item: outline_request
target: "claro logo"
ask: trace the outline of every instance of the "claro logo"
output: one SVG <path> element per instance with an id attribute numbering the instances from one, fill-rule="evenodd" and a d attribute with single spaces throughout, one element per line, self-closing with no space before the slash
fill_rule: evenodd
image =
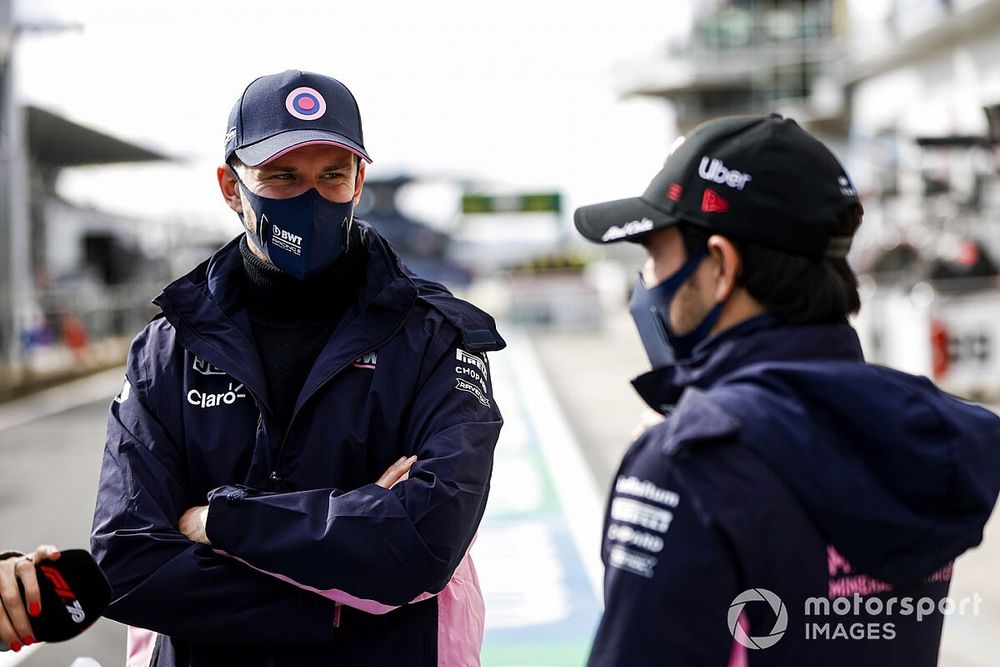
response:
<path id="1" fill-rule="evenodd" d="M 227 391 L 223 392 L 215 393 L 202 392 L 196 389 L 191 389 L 187 394 L 187 400 L 190 404 L 204 409 L 224 405 L 231 405 L 235 403 L 237 399 L 247 397 L 242 391 L 244 385 L 240 384 L 235 387 L 230 383 Z"/>

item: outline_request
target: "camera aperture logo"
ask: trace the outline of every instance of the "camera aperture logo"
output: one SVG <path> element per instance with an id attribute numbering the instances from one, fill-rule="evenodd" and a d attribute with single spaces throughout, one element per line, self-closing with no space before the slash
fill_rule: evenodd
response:
<path id="1" fill-rule="evenodd" d="M 728 614 L 728 627 L 735 640 L 743 646 L 750 649 L 763 649 L 768 648 L 776 644 L 784 634 L 788 625 L 788 615 L 786 607 L 782 601 L 776 594 L 769 590 L 761 588 L 752 588 L 741 593 L 732 601 Z M 775 622 L 768 635 L 750 637 L 740 621 L 745 605 L 752 602 L 765 602 L 770 606 L 776 617 Z"/>

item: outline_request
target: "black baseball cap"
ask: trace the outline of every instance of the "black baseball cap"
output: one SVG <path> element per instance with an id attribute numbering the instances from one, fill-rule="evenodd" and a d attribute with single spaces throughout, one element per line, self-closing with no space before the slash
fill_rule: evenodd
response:
<path id="1" fill-rule="evenodd" d="M 344 84 L 328 76 L 296 70 L 288 70 L 281 73 L 259 77 L 247 86 L 230 113 L 225 140 L 225 158 L 227 162 L 234 154 L 247 166 L 258 166 L 294 149 L 310 144 L 329 144 L 344 148 L 370 163 L 371 159 L 364 147 L 360 113 L 354 96 Z"/>
<path id="2" fill-rule="evenodd" d="M 852 237 L 835 235 L 844 208 L 860 205 L 856 189 L 840 162 L 824 144 L 801 128 L 794 120 L 773 113 L 766 116 L 741 116 L 721 118 L 702 123 L 675 144 L 664 165 L 641 196 L 579 207 L 573 218 L 578 231 L 589 240 L 602 243 L 636 239 L 682 221 L 730 237 L 792 253 L 812 257 L 845 257 Z"/>

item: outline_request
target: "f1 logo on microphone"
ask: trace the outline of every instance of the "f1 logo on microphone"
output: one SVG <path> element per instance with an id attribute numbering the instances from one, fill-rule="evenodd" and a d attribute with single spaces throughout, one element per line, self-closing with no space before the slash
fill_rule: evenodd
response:
<path id="1" fill-rule="evenodd" d="M 65 607 L 74 623 L 80 624 L 84 622 L 86 615 L 82 607 L 71 589 L 60 572 L 51 566 L 44 565 L 40 565 L 39 568 L 46 578 L 53 584 L 55 592 L 66 603 Z"/>

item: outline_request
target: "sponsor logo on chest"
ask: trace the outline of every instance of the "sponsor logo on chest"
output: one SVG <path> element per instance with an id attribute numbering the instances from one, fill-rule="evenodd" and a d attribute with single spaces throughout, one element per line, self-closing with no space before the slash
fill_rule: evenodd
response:
<path id="1" fill-rule="evenodd" d="M 214 392 L 201 391 L 197 389 L 192 389 L 187 392 L 187 402 L 192 405 L 204 409 L 227 405 L 232 405 L 239 399 L 246 398 L 246 394 L 242 392 L 244 385 L 240 383 L 234 387 L 233 383 L 229 383 L 226 391 L 212 393 Z"/>
<path id="2" fill-rule="evenodd" d="M 204 409 L 235 404 L 240 399 L 248 397 L 244 390 L 244 385 L 233 380 L 227 373 L 211 363 L 195 355 L 192 365 L 192 370 L 202 376 L 229 378 L 225 389 L 202 386 L 188 389 L 185 394 L 186 402 L 200 409 Z M 193 384 L 203 384 L 216 385 L 220 382 L 216 380 L 204 380 L 196 382 L 188 382 L 189 387 Z M 127 400 L 128 392 L 128 383 L 122 394 L 122 400 Z M 198 380 L 197 376 L 193 376 L 192 380 Z"/>
<path id="3" fill-rule="evenodd" d="M 226 373 L 207 361 L 195 355 L 192 366 L 192 369 L 199 374 L 208 376 L 213 375 L 226 375 Z"/>
<path id="4" fill-rule="evenodd" d="M 355 360 L 352 364 L 353 367 L 365 369 L 375 369 L 377 364 L 378 352 L 376 351 L 363 355 Z"/>

